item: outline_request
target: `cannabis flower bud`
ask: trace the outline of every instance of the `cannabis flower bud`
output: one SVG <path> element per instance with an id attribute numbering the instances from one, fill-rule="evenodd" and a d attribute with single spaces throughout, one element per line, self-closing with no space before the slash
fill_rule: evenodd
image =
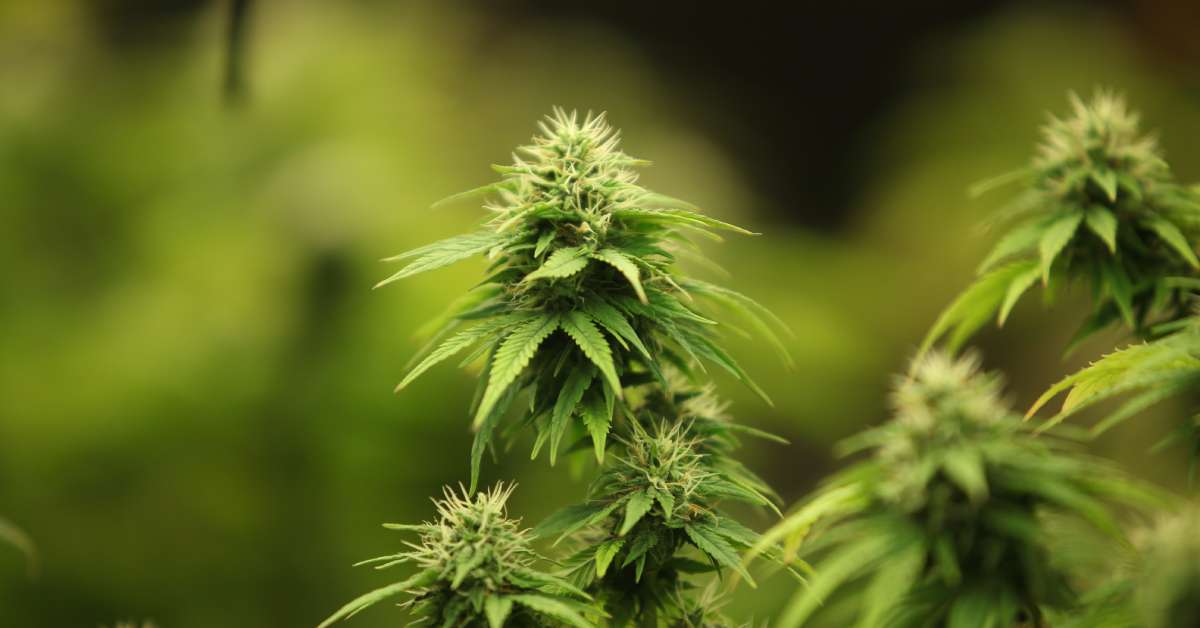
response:
<path id="1" fill-rule="evenodd" d="M 1077 333 L 1075 342 L 1119 319 L 1131 329 L 1148 336 L 1154 324 L 1176 320 L 1188 314 L 1187 292 L 1169 278 L 1194 274 L 1200 267 L 1194 248 L 1200 233 L 1200 193 L 1174 182 L 1154 138 L 1140 134 L 1137 114 L 1130 112 L 1122 98 L 1110 92 L 1099 91 L 1087 104 L 1071 93 L 1072 116 L 1052 119 L 1043 129 L 1043 140 L 1031 165 L 978 186 L 979 191 L 1007 182 L 1022 181 L 1026 187 L 1003 217 L 1018 217 L 1018 223 L 1000 239 L 980 267 L 981 278 L 948 307 L 926 337 L 925 348 L 947 333 L 951 349 L 959 346 L 994 314 L 1001 326 L 1020 297 L 1040 279 L 1048 291 L 1076 279 L 1091 283 L 1095 296 L 1094 312 Z"/>
<path id="2" fill-rule="evenodd" d="M 398 595 L 408 596 L 402 606 L 433 624 L 447 626 L 471 626 L 487 624 L 494 628 L 510 623 L 516 626 L 542 625 L 545 620 L 556 620 L 570 625 L 586 627 L 594 624 L 587 618 L 600 612 L 585 602 L 591 598 L 565 580 L 538 570 L 534 566 L 540 559 L 530 546 L 533 533 L 520 527 L 519 520 L 508 518 L 505 505 L 515 485 L 497 485 L 493 490 L 478 493 L 472 498 L 464 489 L 461 494 L 447 488 L 443 500 L 435 500 L 438 521 L 416 525 L 384 524 L 388 528 L 419 533 L 417 543 L 407 543 L 409 550 L 364 561 L 359 564 L 375 564 L 378 570 L 408 563 L 419 571 L 409 578 L 364 595 L 346 605 L 323 623 L 322 628 L 350 617 L 381 600 Z"/>
<path id="3" fill-rule="evenodd" d="M 633 422 L 633 436 L 622 440 L 623 455 L 611 457 L 589 491 L 588 503 L 563 509 L 538 527 L 539 533 L 568 535 L 584 529 L 584 547 L 567 561 L 577 587 L 594 589 L 617 623 L 648 611 L 664 617 L 680 617 L 692 612 L 670 601 L 688 599 L 686 595 L 667 596 L 665 592 L 683 592 L 691 587 L 683 576 L 729 568 L 750 579 L 736 551 L 753 545 L 758 535 L 725 515 L 717 508 L 722 500 L 741 501 L 767 507 L 771 502 L 758 491 L 710 464 L 707 455 L 699 452 L 699 441 L 688 433 L 687 424 L 661 422 L 652 432 Z M 678 555 L 679 551 L 691 546 L 704 563 Z"/>
<path id="4" fill-rule="evenodd" d="M 970 357 L 955 361 L 938 353 L 919 358 L 895 393 L 895 419 L 844 442 L 845 453 L 868 451 L 874 455 L 839 475 L 811 500 L 763 538 L 759 545 L 785 538 L 810 539 L 800 555 L 820 560 L 809 586 L 796 596 L 777 624 L 796 627 L 818 609 L 823 598 L 847 584 L 866 578 L 866 586 L 853 588 L 863 595 L 858 625 L 1015 625 L 1020 621 L 1038 621 L 1049 610 L 1072 607 L 1076 598 L 1065 573 L 1054 564 L 1045 543 L 1043 514 L 1087 522 L 1091 529 L 1120 538 L 1120 530 L 1106 504 L 1143 495 L 1140 488 L 1099 462 L 1064 450 L 1048 439 L 1034 437 L 1000 400 L 998 378 L 978 371 L 978 360 Z"/>

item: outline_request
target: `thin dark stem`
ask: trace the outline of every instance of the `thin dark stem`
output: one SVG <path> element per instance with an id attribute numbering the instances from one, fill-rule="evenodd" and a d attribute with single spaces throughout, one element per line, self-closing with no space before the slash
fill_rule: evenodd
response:
<path id="1" fill-rule="evenodd" d="M 239 106 L 246 100 L 246 89 L 244 75 L 244 67 L 246 28 L 249 10 L 252 0 L 231 0 L 226 43 L 226 51 L 223 94 L 227 106 Z"/>

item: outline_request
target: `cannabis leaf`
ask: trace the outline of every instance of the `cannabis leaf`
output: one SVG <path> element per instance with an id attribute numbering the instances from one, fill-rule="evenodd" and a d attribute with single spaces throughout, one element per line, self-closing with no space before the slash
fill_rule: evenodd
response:
<path id="1" fill-rule="evenodd" d="M 587 252 L 583 248 L 565 249 L 555 250 L 542 266 L 525 276 L 523 281 L 528 282 L 540 279 L 552 279 L 569 277 L 583 270 L 588 264 Z"/>
<path id="2" fill-rule="evenodd" d="M 385 261 L 398 261 L 417 256 L 417 259 L 375 286 L 377 288 L 413 275 L 443 267 L 480 254 L 502 243 L 507 237 L 490 231 L 480 231 L 473 233 L 456 236 L 385 259 Z"/>
<path id="3" fill-rule="evenodd" d="M 617 396 L 621 396 L 621 384 L 616 372 L 610 347 L 607 341 L 597 328 L 590 317 L 584 312 L 576 310 L 567 313 L 561 321 L 561 327 L 575 342 L 584 354 L 600 371 L 604 376 L 608 384 Z"/>
<path id="4" fill-rule="evenodd" d="M 1184 321 L 1184 326 L 1159 339 L 1129 346 L 1104 356 L 1087 367 L 1060 380 L 1035 401 L 1027 413 L 1030 418 L 1061 393 L 1067 393 L 1059 411 L 1044 421 L 1038 429 L 1045 432 L 1068 418 L 1100 402 L 1124 396 L 1124 402 L 1093 425 L 1089 434 L 1097 436 L 1156 404 L 1173 397 L 1182 396 L 1200 389 L 1200 321 L 1193 318 Z M 1191 415 L 1179 423 L 1178 428 L 1158 443 L 1156 450 L 1177 441 L 1183 441 L 1191 450 L 1192 459 L 1188 477 L 1193 480 L 1200 460 L 1200 423 Z"/>
<path id="5" fill-rule="evenodd" d="M 629 282 L 635 291 L 639 299 L 644 303 L 648 302 L 646 295 L 641 283 L 638 267 L 632 260 L 619 250 L 610 248 L 606 248 L 592 254 L 593 258 L 609 264 L 618 270 Z"/>
<path id="6" fill-rule="evenodd" d="M 475 428 L 479 426 L 492 410 L 502 394 L 517 378 L 529 363 L 542 342 L 560 326 L 560 320 L 554 316 L 534 316 L 525 321 L 504 338 L 492 361 L 488 383 L 475 417 Z"/>

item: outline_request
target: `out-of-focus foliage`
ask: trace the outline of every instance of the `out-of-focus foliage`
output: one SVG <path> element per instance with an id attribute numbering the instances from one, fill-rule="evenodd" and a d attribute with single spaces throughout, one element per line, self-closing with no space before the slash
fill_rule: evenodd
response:
<path id="1" fill-rule="evenodd" d="M 1140 569 L 1133 586 L 1133 604 L 1139 624 L 1151 628 L 1175 628 L 1200 624 L 1200 533 L 1200 510 L 1194 506 L 1176 515 L 1165 517 L 1155 526 L 1145 531 L 1140 543 Z"/>
<path id="2" fill-rule="evenodd" d="M 1080 569 L 1077 577 L 1094 582 L 1094 588 L 1084 596 L 1085 604 L 1078 609 L 1052 616 L 1051 625 L 1068 628 L 1186 628 L 1200 623 L 1200 536 L 1195 533 L 1200 527 L 1200 512 L 1194 504 L 1179 511 L 1161 516 L 1154 525 L 1141 528 L 1135 532 L 1132 544 L 1097 543 L 1095 538 L 1077 535 L 1069 527 L 1057 535 L 1061 552 Z"/>
<path id="3" fill-rule="evenodd" d="M 1081 456 L 1044 438 L 1034 438 L 999 398 L 999 379 L 977 371 L 979 363 L 970 357 L 954 361 L 936 352 L 918 360 L 895 394 L 895 418 L 844 443 L 844 453 L 871 452 L 871 458 L 845 469 L 761 540 L 768 543 L 783 539 L 813 560 L 815 572 L 806 587 L 801 588 L 776 622 L 781 626 L 799 626 L 817 611 L 826 598 L 851 584 L 867 581 L 854 589 L 859 607 L 857 626 L 1008 626 L 1024 621 L 1038 626 L 1047 612 L 1074 608 L 1078 598 L 1069 581 L 1069 571 L 1052 561 L 1054 550 L 1044 524 L 1047 514 L 1082 520 L 1120 544 L 1123 533 L 1111 509 L 1114 504 L 1154 505 L 1158 497 L 1097 459 Z"/>
<path id="4" fill-rule="evenodd" d="M 1130 346 L 1108 354 L 1085 368 L 1064 378 L 1046 391 L 1029 410 L 1030 417 L 1060 393 L 1067 391 L 1060 410 L 1044 422 L 1044 428 L 1052 427 L 1078 412 L 1101 402 L 1123 396 L 1128 399 L 1091 428 L 1092 435 L 1098 435 L 1169 398 L 1196 391 L 1200 384 L 1200 320 L 1190 317 L 1182 321 L 1186 326 L 1162 338 Z M 1177 427 L 1154 447 L 1159 449 L 1171 444 L 1182 443 L 1190 450 L 1189 483 L 1194 481 L 1197 463 L 1200 459 L 1200 416 L 1193 410 L 1177 423 Z"/>
<path id="5" fill-rule="evenodd" d="M 3 517 L 0 517 L 0 542 L 4 543 L 22 553 L 27 560 L 29 572 L 32 574 L 36 571 L 36 549 L 32 540 L 27 534 L 18 527 Z"/>
<path id="6" fill-rule="evenodd" d="M 587 603 L 588 595 L 565 580 L 534 566 L 542 560 L 531 547 L 532 533 L 507 515 L 506 503 L 515 485 L 500 486 L 472 495 L 463 489 L 462 496 L 447 488 L 442 499 L 436 501 L 438 521 L 417 525 L 385 524 L 386 528 L 419 533 L 418 542 L 408 544 L 411 549 L 362 562 L 380 569 L 409 564 L 417 566 L 417 573 L 399 582 L 375 590 L 354 599 L 321 624 L 322 628 L 353 616 L 376 603 L 401 595 L 407 598 L 400 606 L 431 625 L 454 626 L 540 626 L 549 621 L 585 628 L 595 625 L 596 608 Z"/>
<path id="7" fill-rule="evenodd" d="M 949 346 L 955 350 L 994 315 L 1002 326 L 1019 299 L 1039 279 L 1048 289 L 1077 280 L 1090 281 L 1095 311 L 1076 334 L 1073 345 L 1117 320 L 1144 336 L 1152 336 L 1154 323 L 1172 323 L 1187 314 L 1192 294 L 1177 281 L 1200 267 L 1194 248 L 1200 223 L 1200 193 L 1175 183 L 1155 139 L 1139 132 L 1138 115 L 1129 111 L 1122 97 L 1099 90 L 1088 104 L 1071 94 L 1072 117 L 1054 118 L 1043 128 L 1043 140 L 1031 165 L 980 185 L 979 191 L 1016 180 L 1026 187 L 1002 214 L 1002 219 L 1020 221 L 997 242 L 978 269 L 982 276 L 947 308 L 927 335 L 924 349 L 949 332 Z"/>

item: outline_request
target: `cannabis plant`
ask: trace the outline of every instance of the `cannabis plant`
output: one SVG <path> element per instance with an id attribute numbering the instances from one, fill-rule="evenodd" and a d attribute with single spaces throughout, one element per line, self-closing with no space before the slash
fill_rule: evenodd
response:
<path id="1" fill-rule="evenodd" d="M 418 571 L 406 579 L 365 594 L 344 606 L 320 626 L 329 626 L 383 600 L 402 594 L 407 599 L 400 605 L 431 624 L 445 626 L 539 626 L 557 623 L 583 627 L 592 626 L 598 611 L 586 602 L 590 597 L 568 581 L 536 567 L 543 559 L 531 548 L 532 533 L 506 514 L 506 503 L 515 485 L 501 486 L 471 496 L 465 489 L 459 494 L 447 488 L 442 499 L 435 502 L 439 519 L 418 525 L 385 524 L 390 529 L 415 532 L 419 538 L 404 551 L 364 561 L 380 569 L 412 564 Z"/>
<path id="2" fill-rule="evenodd" d="M 980 278 L 943 312 L 923 342 L 926 349 L 944 335 L 951 350 L 957 349 L 976 331 L 994 317 L 1001 326 L 1022 295 L 1040 281 L 1049 297 L 1061 286 L 1076 282 L 1089 283 L 1094 299 L 1094 312 L 1080 327 L 1072 344 L 1118 320 L 1141 337 L 1152 337 L 1170 329 L 1170 324 L 1187 315 L 1190 298 L 1188 277 L 1200 266 L 1193 249 L 1200 234 L 1200 193 L 1175 183 L 1155 139 L 1140 132 L 1138 115 L 1130 111 L 1120 96 L 1099 90 L 1088 104 L 1071 94 L 1072 114 L 1065 118 L 1052 118 L 1043 130 L 1043 139 L 1030 165 L 978 186 L 977 192 L 1017 181 L 1024 187 L 999 219 L 1016 224 L 1004 235 L 979 267 Z"/>
<path id="3" fill-rule="evenodd" d="M 1028 410 L 1031 417 L 1057 395 L 1068 392 L 1059 411 L 1043 423 L 1044 430 L 1093 405 L 1121 396 L 1125 401 L 1090 429 L 1095 436 L 1167 398 L 1200 390 L 1200 321 L 1190 309 L 1200 282 L 1195 276 L 1195 243 L 1200 212 L 1200 187 L 1185 188 L 1170 181 L 1169 170 L 1151 139 L 1136 136 L 1136 119 L 1113 95 L 1101 93 L 1089 107 L 1075 100 L 1077 117 L 1068 123 L 1057 122 L 1047 131 L 1051 141 L 1042 153 L 1059 156 L 1045 163 L 1064 163 L 1065 146 L 1090 147 L 1088 154 L 1106 155 L 1112 165 L 1108 171 L 1094 169 L 1085 179 L 1107 193 L 1112 188 L 1117 221 L 1109 257 L 1100 253 L 1092 241 L 1090 258 L 1079 252 L 1078 232 L 1064 245 L 1069 255 L 1088 260 L 1081 268 L 1090 266 L 1100 299 L 1095 316 L 1077 334 L 1079 338 L 1113 320 L 1117 311 L 1146 341 L 1114 352 L 1056 383 Z M 954 325 L 965 334 L 974 328 L 964 327 L 964 311 L 985 306 L 984 289 L 985 277 L 950 307 L 930 333 L 931 340 Z M 1188 476 L 1193 478 L 1200 453 L 1200 420 L 1191 412 L 1155 449 L 1180 441 L 1192 450 L 1192 466 Z M 1007 256 L 1020 238 L 1018 229 L 1001 241 L 990 260 Z M 1017 282 L 996 289 L 1007 291 L 1001 319 L 1023 288 Z M 1080 220 L 1097 238 L 1102 233 L 1098 224 L 1088 209 Z M 1052 251 L 1055 241 L 1039 240 L 1040 252 Z M 1156 235 L 1158 246 L 1140 246 L 1154 241 Z"/>
<path id="4" fill-rule="evenodd" d="M 532 427 L 534 459 L 545 449 L 553 466 L 561 453 L 594 452 L 597 474 L 584 503 L 565 509 L 538 527 L 541 534 L 557 534 L 576 549 L 563 560 L 563 578 L 514 577 L 499 561 L 461 566 L 473 556 L 435 546 L 443 563 L 412 551 L 381 559 L 387 566 L 403 560 L 420 564 L 418 576 L 353 601 L 332 619 L 346 617 L 383 596 L 407 591 L 413 600 L 434 604 L 430 616 L 446 625 L 469 625 L 485 614 L 493 626 L 525 619 L 508 613 L 514 607 L 570 623 L 608 617 L 616 625 L 671 626 L 724 626 L 712 577 L 730 569 L 751 580 L 737 552 L 757 542 L 757 535 L 720 511 L 721 501 L 740 501 L 772 509 L 774 495 L 763 481 L 732 457 L 742 435 L 776 437 L 733 423 L 704 374 L 711 365 L 725 370 L 767 399 L 722 345 L 717 310 L 730 310 L 784 352 L 778 334 L 787 327 L 757 303 L 738 292 L 682 274 L 676 263 L 683 258 L 705 263 L 689 236 L 719 238 L 714 231 L 751 232 L 704 215 L 691 204 L 648 191 L 637 183 L 637 167 L 647 163 L 624 154 L 604 117 L 556 111 L 540 125 L 541 133 L 514 155 L 512 165 L 496 167 L 502 180 L 448 200 L 485 194 L 490 215 L 479 230 L 398 255 L 409 263 L 381 285 L 482 254 L 490 261 L 487 277 L 433 324 L 438 332 L 397 387 L 402 389 L 433 366 L 465 352 L 462 364 L 484 363 L 472 411 L 476 434 L 471 455 L 471 492 L 478 479 L 481 459 L 501 425 L 509 436 Z M 461 568 L 490 584 L 460 590 Z M 556 607 L 528 590 L 528 586 L 559 595 Z M 423 536 L 422 547 L 434 547 L 431 527 Z M 527 402 L 511 411 L 522 394 Z"/>
<path id="5" fill-rule="evenodd" d="M 401 389 L 435 365 L 466 351 L 465 365 L 482 358 L 484 366 L 473 410 L 472 487 L 478 479 L 480 459 L 516 396 L 525 390 L 530 403 L 516 426 L 531 426 L 535 431 L 534 456 L 545 446 L 553 465 L 563 442 L 584 433 L 592 440 L 598 462 L 603 460 L 607 438 L 629 385 L 652 380 L 666 386 L 664 370 L 669 365 L 694 380 L 706 363 L 726 370 L 766 397 L 721 345 L 712 316 L 699 310 L 703 303 L 731 307 L 771 339 L 778 339 L 764 308 L 738 292 L 683 275 L 674 264 L 681 256 L 697 257 L 688 233 L 715 237 L 714 230 L 751 233 L 702 214 L 691 204 L 646 190 L 637 183 L 637 167 L 647 163 L 619 150 L 619 137 L 601 115 L 582 117 L 558 109 L 540 125 L 541 134 L 514 153 L 512 165 L 495 167 L 503 179 L 464 195 L 489 194 L 485 209 L 491 214 L 480 229 L 392 257 L 410 262 L 381 285 L 482 254 L 490 261 L 488 276 L 440 319 L 435 341 L 399 384 Z"/>
<path id="6" fill-rule="evenodd" d="M 1053 441 L 1033 437 L 1000 397 L 1000 378 L 979 371 L 977 358 L 953 359 L 933 352 L 915 362 L 909 376 L 901 381 L 894 396 L 894 417 L 885 425 L 868 430 L 842 444 L 843 453 L 869 452 L 869 457 L 837 475 L 801 507 L 759 541 L 760 546 L 783 540 L 813 562 L 814 576 L 786 608 L 776 625 L 797 626 L 809 618 L 829 595 L 846 588 L 857 596 L 858 627 L 990 626 L 1043 625 L 1046 612 L 1073 608 L 1079 600 L 1066 571 L 1054 563 L 1045 523 L 1047 515 L 1078 519 L 1119 542 L 1123 534 L 1108 503 L 1152 504 L 1154 496 L 1100 462 L 1072 452 Z"/>

